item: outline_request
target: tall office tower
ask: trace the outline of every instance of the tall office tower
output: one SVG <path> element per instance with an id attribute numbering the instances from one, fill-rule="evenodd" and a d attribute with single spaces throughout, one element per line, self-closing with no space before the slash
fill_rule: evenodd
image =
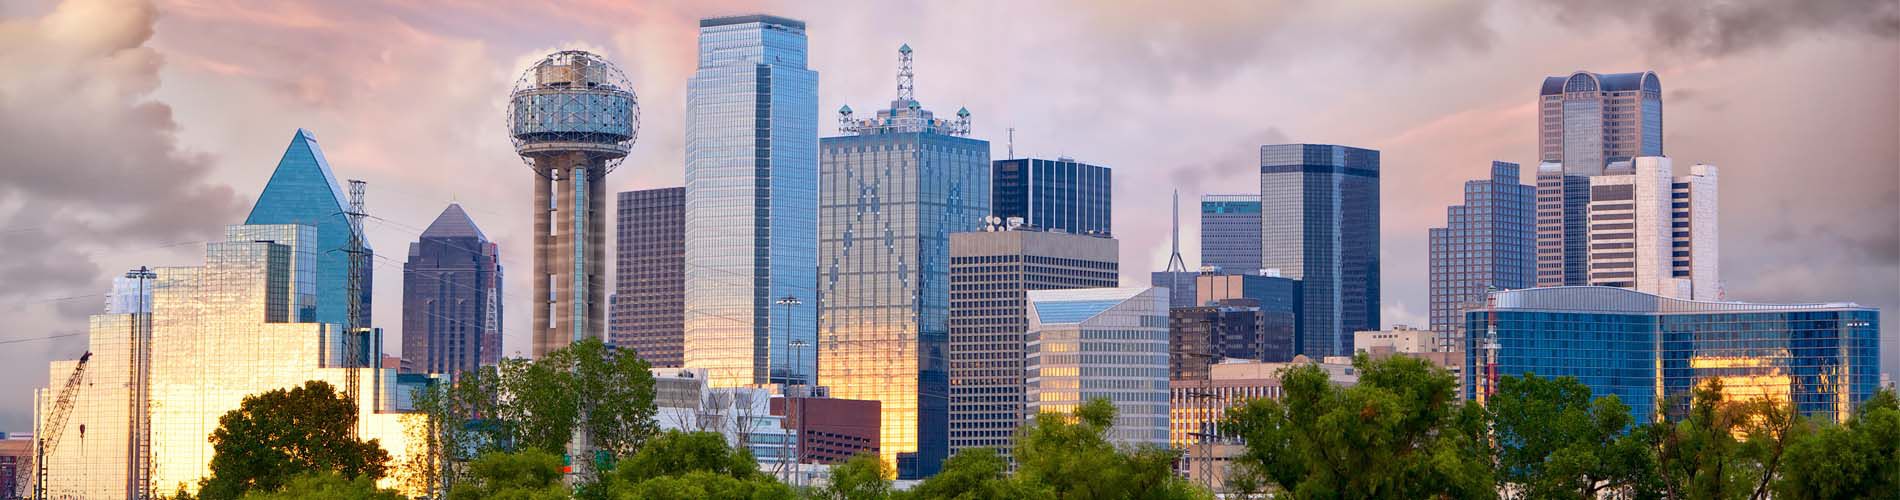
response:
<path id="1" fill-rule="evenodd" d="M 992 161 L 992 214 L 1003 219 L 1019 217 L 1028 225 L 1043 229 L 1107 237 L 1111 234 L 1111 168 L 1078 162 L 1071 158 L 1060 157 L 1054 160 L 1023 158 Z"/>
<path id="2" fill-rule="evenodd" d="M 404 268 L 404 295 L 402 345 L 402 367 L 408 372 L 453 374 L 499 363 L 502 348 L 503 274 L 497 245 L 489 241 L 459 205 L 451 203 L 424 231 L 417 242 L 411 244 Z"/>
<path id="3" fill-rule="evenodd" d="M 772 16 L 752 15 L 701 20 L 697 70 L 688 83 L 685 184 L 686 210 L 685 277 L 692 286 L 685 289 L 683 366 L 709 369 L 713 388 L 810 380 L 817 364 L 816 355 L 795 355 L 790 344 L 816 345 L 818 198 L 818 74 L 806 68 L 807 44 L 804 22 Z"/>
<path id="4" fill-rule="evenodd" d="M 1218 362 L 1220 358 L 1235 358 L 1265 361 L 1285 361 L 1293 358 L 1301 317 L 1302 291 L 1301 282 L 1283 277 L 1262 275 L 1232 275 L 1205 273 L 1195 278 L 1196 308 L 1213 307 L 1245 307 L 1255 309 L 1255 325 L 1246 338 L 1213 339 L 1206 341 L 1216 349 L 1210 353 L 1212 357 L 1202 356 L 1197 359 L 1204 362 Z M 1178 355 L 1193 356 L 1201 351 L 1179 350 Z"/>
<path id="5" fill-rule="evenodd" d="M 640 357 L 656 367 L 682 367 L 683 363 L 685 283 L 684 278 L 685 213 L 686 209 L 685 187 L 674 187 L 623 192 L 618 193 L 616 230 L 616 280 L 609 321 L 609 341 L 616 346 L 633 349 Z"/>
<path id="6" fill-rule="evenodd" d="M 1031 290 L 1116 287 L 1118 283 L 1118 242 L 1113 239 L 1031 230 L 993 230 L 984 232 L 954 233 L 951 237 L 949 336 L 950 404 L 949 423 L 950 455 L 969 448 L 988 447 L 1009 458 L 1012 447 L 1012 435 L 1025 420 L 1025 380 L 1023 374 L 1027 328 L 1026 293 Z"/>
<path id="7" fill-rule="evenodd" d="M 1168 290 L 1154 287 L 1135 287 L 1028 291 L 1029 328 L 1025 371 L 1028 415 L 1071 412 L 1093 398 L 1106 398 L 1119 410 L 1107 436 L 1110 441 L 1126 445 L 1167 446 L 1169 425 L 1168 366 Z"/>
<path id="8" fill-rule="evenodd" d="M 535 173 L 534 200 L 534 257 L 532 317 L 532 354 L 536 359 L 576 341 L 605 336 L 605 176 L 625 158 L 638 135 L 638 102 L 629 81 L 611 62 L 585 51 L 561 51 L 545 57 L 527 70 L 513 87 L 508 114 L 509 132 L 517 152 Z"/>
<path id="9" fill-rule="evenodd" d="M 1280 269 L 1283 276 L 1302 281 L 1302 326 L 1295 344 L 1296 353 L 1314 357 L 1351 355 L 1353 332 L 1378 328 L 1380 321 L 1380 156 L 1378 151 L 1342 146 L 1311 144 L 1264 145 L 1261 150 L 1262 236 L 1262 269 Z"/>
<path id="10" fill-rule="evenodd" d="M 1473 335 L 1467 338 L 1466 363 L 1481 369 L 1467 371 L 1464 387 L 1468 397 L 1485 398 L 1495 391 L 1495 374 L 1533 373 L 1548 377 L 1572 375 L 1598 395 L 1619 395 L 1638 424 L 1652 421 L 1659 409 L 1679 416 L 1686 408 L 1686 398 L 1665 409 L 1671 397 L 1688 396 L 1698 384 L 1720 379 L 1726 397 L 1739 400 L 1764 398 L 1815 418 L 1838 421 L 1848 417 L 1879 388 L 1880 311 L 1851 303 L 1763 304 L 1677 299 L 1621 288 L 1583 286 L 1524 289 L 1493 293 L 1494 308 L 1466 312 L 1469 332 L 1488 332 L 1495 317 L 1495 336 Z M 1481 348 L 1481 341 L 1498 345 L 1494 351 Z"/>
<path id="11" fill-rule="evenodd" d="M 295 312 L 296 321 L 348 325 L 348 296 L 351 269 L 349 248 L 352 232 L 356 231 L 344 213 L 349 205 L 313 133 L 300 127 L 294 134 L 285 152 L 244 223 L 252 225 L 277 224 L 301 224 L 316 227 L 319 253 L 314 269 L 310 270 L 317 284 L 314 290 L 318 297 L 307 304 L 313 307 Z M 361 325 L 371 325 L 372 251 L 364 242 L 364 253 L 358 254 L 362 270 L 360 302 Z"/>
<path id="12" fill-rule="evenodd" d="M 324 253 L 319 228 L 308 225 L 228 225 L 223 240 L 207 243 L 203 266 L 157 268 L 150 284 L 149 313 L 111 313 L 91 316 L 88 358 L 51 362 L 48 375 L 52 384 L 35 394 L 39 435 L 50 435 L 48 418 L 65 383 L 80 362 L 86 365 L 58 446 L 47 456 L 49 497 L 125 499 L 128 433 L 129 359 L 136 317 L 149 317 L 149 448 L 153 453 L 150 485 L 167 491 L 181 484 L 193 489 L 209 472 L 214 451 L 209 439 L 225 414 L 238 408 L 245 396 L 321 380 L 342 391 L 348 371 L 356 370 L 364 388 L 358 397 L 358 434 L 363 439 L 378 439 L 396 462 L 409 454 L 407 431 L 421 417 L 395 404 L 420 386 L 399 380 L 394 370 L 373 368 L 371 361 L 381 359 L 379 331 L 362 333 L 370 350 L 354 360 L 341 349 L 349 332 L 340 325 L 302 320 L 321 297 L 318 272 Z M 321 185 L 307 190 L 307 195 L 328 196 Z M 383 487 L 398 486 L 394 479 L 384 479 Z"/>
<path id="13" fill-rule="evenodd" d="M 1262 262 L 1261 249 L 1261 197 L 1257 195 L 1216 195 L 1203 195 L 1200 206 L 1200 233 L 1201 265 L 1203 269 L 1212 266 L 1220 272 L 1230 274 L 1256 274 Z"/>
<path id="14" fill-rule="evenodd" d="M 1272 361 L 1283 361 L 1291 358 L 1291 336 L 1270 337 L 1263 334 L 1264 318 L 1258 303 L 1247 299 L 1228 299 L 1201 306 L 1170 309 L 1169 379 L 1174 380 L 1202 380 L 1208 377 L 1209 367 L 1230 358 L 1267 362 L 1272 350 Z"/>
<path id="15" fill-rule="evenodd" d="M 1437 338 L 1436 345 L 1442 348 L 1456 348 L 1462 345 L 1463 311 L 1473 305 L 1482 305 L 1487 291 L 1528 288 L 1535 285 L 1535 186 L 1519 184 L 1519 166 L 1513 163 L 1493 161 L 1489 179 L 1472 180 L 1465 182 L 1463 204 L 1448 207 L 1446 227 L 1430 229 L 1428 247 L 1430 328 Z"/>
<path id="16" fill-rule="evenodd" d="M 913 97 L 910 47 L 899 48 L 898 96 L 872 120 L 854 120 L 848 107 L 840 110 L 840 132 L 848 135 L 821 140 L 821 261 L 820 382 L 831 387 L 833 397 L 882 401 L 881 452 L 886 461 L 895 462 L 900 479 L 933 476 L 948 452 L 948 334 L 950 234 L 980 230 L 990 209 L 989 142 L 969 137 L 969 111 L 960 110 L 955 120 L 936 118 Z"/>
<path id="17" fill-rule="evenodd" d="M 1539 141 L 1540 163 L 1537 174 L 1537 266 L 1536 285 L 1540 287 L 1587 284 L 1588 262 L 1586 207 L 1589 199 L 1589 177 L 1600 175 L 1608 164 L 1641 156 L 1663 156 L 1661 87 L 1654 72 L 1601 74 L 1580 71 L 1567 76 L 1546 77 L 1539 94 Z"/>
<path id="18" fill-rule="evenodd" d="M 1590 226 L 1588 233 L 1590 285 L 1623 287 L 1665 297 L 1696 300 L 1714 300 L 1722 298 L 1718 267 L 1716 168 L 1710 165 L 1694 165 L 1689 176 L 1673 177 L 1671 161 L 1666 157 L 1642 157 L 1610 164 L 1603 175 L 1591 177 Z"/>

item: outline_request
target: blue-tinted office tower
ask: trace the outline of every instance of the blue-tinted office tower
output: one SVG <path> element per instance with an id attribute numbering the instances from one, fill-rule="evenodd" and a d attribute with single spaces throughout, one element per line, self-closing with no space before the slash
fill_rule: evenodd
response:
<path id="1" fill-rule="evenodd" d="M 1465 390 L 1468 397 L 1483 398 L 1495 392 L 1496 377 L 1533 373 L 1546 378 L 1572 376 L 1591 388 L 1594 395 L 1616 394 L 1629 407 L 1637 423 L 1650 422 L 1669 397 L 1689 395 L 1697 384 L 1720 379 L 1729 398 L 1740 400 L 1765 398 L 1793 406 L 1802 414 L 1836 421 L 1843 419 L 1876 391 L 1879 381 L 1879 311 L 1851 303 L 1763 304 L 1675 299 L 1616 287 L 1585 286 L 1523 289 L 1495 293 L 1496 309 L 1467 311 Z M 1491 339 L 1492 315 L 1496 315 L 1495 354 L 1483 347 Z M 1687 401 L 1666 410 L 1679 415 Z"/>
<path id="2" fill-rule="evenodd" d="M 501 354 L 501 340 L 503 275 L 497 245 L 489 241 L 459 204 L 450 204 L 424 231 L 416 242 L 411 244 L 403 270 L 402 369 L 406 372 L 455 374 L 497 364 Z"/>
<path id="3" fill-rule="evenodd" d="M 997 160 L 992 163 L 992 214 L 1006 220 L 1012 217 L 1022 218 L 1025 224 L 1046 230 L 1107 237 L 1111 235 L 1111 171 L 1108 167 L 1091 165 L 1064 157 L 1050 160 L 1028 158 Z"/>
<path id="4" fill-rule="evenodd" d="M 1429 229 L 1429 287 L 1430 326 L 1441 346 L 1456 347 L 1463 324 L 1464 310 L 1475 304 L 1482 305 L 1488 291 L 1527 288 L 1535 286 L 1535 187 L 1519 183 L 1519 165 L 1507 162 L 1492 162 L 1489 178 L 1464 183 L 1464 203 L 1447 208 L 1447 226 Z"/>
<path id="5" fill-rule="evenodd" d="M 991 207 L 989 142 L 969 137 L 969 112 L 961 109 L 955 119 L 938 119 L 911 96 L 910 47 L 900 47 L 899 97 L 872 119 L 854 119 L 848 107 L 840 109 L 840 136 L 821 140 L 821 301 L 819 382 L 830 387 L 832 397 L 881 401 L 880 453 L 887 462 L 895 463 L 900 479 L 933 476 L 948 452 L 949 378 L 947 357 L 950 284 L 950 234 L 980 230 Z"/>
<path id="6" fill-rule="evenodd" d="M 1644 156 L 1663 156 L 1663 118 L 1661 82 L 1654 72 L 1603 74 L 1579 71 L 1566 76 L 1545 77 L 1538 95 L 1540 164 L 1536 174 L 1537 197 L 1536 248 L 1538 286 L 1584 285 L 1589 282 L 1587 210 L 1590 200 L 1590 177 L 1601 175 L 1609 164 Z"/>
<path id="7" fill-rule="evenodd" d="M 810 380 L 816 356 L 794 356 L 789 345 L 794 339 L 808 346 L 815 342 L 817 218 L 818 74 L 807 68 L 807 42 L 804 22 L 773 16 L 754 15 L 701 20 L 697 70 L 688 85 L 685 184 L 686 209 L 684 339 L 682 358 L 686 367 L 708 369 L 712 386 L 725 387 Z M 780 297 L 798 297 L 797 305 L 779 305 Z"/>
<path id="8" fill-rule="evenodd" d="M 349 300 L 358 300 L 361 306 L 361 325 L 371 325 L 371 253 L 358 254 L 362 269 L 360 296 L 349 297 L 350 253 L 348 249 L 354 229 L 344 213 L 348 205 L 344 192 L 331 170 L 314 135 L 306 129 L 298 128 L 244 224 L 248 225 L 299 224 L 316 227 L 317 251 L 315 277 L 316 307 L 299 310 L 297 322 L 318 322 L 349 326 L 348 316 Z M 369 253 L 368 243 L 364 242 L 364 250 Z"/>
<path id="9" fill-rule="evenodd" d="M 1200 211 L 1200 242 L 1202 267 L 1213 266 L 1228 274 L 1257 274 L 1262 261 L 1261 250 L 1261 198 L 1257 195 L 1228 195 L 1215 194 L 1202 196 Z"/>
<path id="10" fill-rule="evenodd" d="M 1380 222 L 1379 151 L 1342 146 L 1313 144 L 1264 145 L 1261 150 L 1262 269 L 1278 269 L 1283 277 L 1302 280 L 1302 326 L 1295 339 L 1295 352 L 1313 357 L 1352 354 L 1354 331 L 1377 329 L 1380 325 Z"/>

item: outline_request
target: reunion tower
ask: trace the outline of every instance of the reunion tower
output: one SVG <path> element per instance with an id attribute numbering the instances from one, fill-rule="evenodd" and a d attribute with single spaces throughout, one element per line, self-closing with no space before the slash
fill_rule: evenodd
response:
<path id="1" fill-rule="evenodd" d="M 529 68 L 513 87 L 508 113 L 508 128 L 517 152 L 535 172 L 534 204 L 533 325 L 532 354 L 536 359 L 581 339 L 603 337 L 605 310 L 605 255 L 604 226 L 605 176 L 623 160 L 638 136 L 639 114 L 636 96 L 622 71 L 600 56 L 584 51 L 563 51 L 549 55 Z"/>

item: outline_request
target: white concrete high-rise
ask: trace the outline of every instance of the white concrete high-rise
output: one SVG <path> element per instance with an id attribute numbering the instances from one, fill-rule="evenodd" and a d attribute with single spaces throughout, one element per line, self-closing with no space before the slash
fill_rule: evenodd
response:
<path id="1" fill-rule="evenodd" d="M 1628 161 L 1612 162 L 1601 175 L 1590 177 L 1588 279 L 1590 285 L 1623 287 L 1665 297 L 1693 300 L 1713 300 L 1720 299 L 1718 209 L 1716 166 L 1698 164 L 1691 168 L 1688 176 L 1673 176 L 1672 161 L 1666 157 L 1638 157 Z"/>

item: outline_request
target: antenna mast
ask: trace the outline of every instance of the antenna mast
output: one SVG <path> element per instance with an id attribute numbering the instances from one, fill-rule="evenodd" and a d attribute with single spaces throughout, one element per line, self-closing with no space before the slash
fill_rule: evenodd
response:
<path id="1" fill-rule="evenodd" d="M 1012 160 L 1016 158 L 1014 154 L 1014 143 L 1013 139 L 1014 135 L 1014 128 L 1010 126 L 1007 130 L 1008 139 L 1007 142 L 1007 158 Z"/>
<path id="2" fill-rule="evenodd" d="M 1169 261 L 1165 270 L 1169 277 L 1170 306 L 1181 303 L 1173 296 L 1183 291 L 1179 284 L 1179 278 L 1188 271 L 1179 251 L 1179 225 L 1178 190 L 1174 190 L 1172 197 L 1171 207 L 1172 213 L 1172 227 L 1171 231 L 1172 249 Z M 1194 301 L 1190 299 L 1188 303 L 1193 305 Z"/>
<path id="3" fill-rule="evenodd" d="M 347 359 L 345 363 L 345 395 L 354 404 L 361 405 L 359 368 L 364 366 L 362 361 L 365 356 L 365 339 L 361 338 L 367 328 L 363 319 L 362 301 L 364 274 L 368 272 L 368 253 L 363 240 L 363 219 L 366 215 L 364 205 L 366 182 L 353 179 L 348 181 L 349 207 L 345 214 L 349 222 L 351 231 L 345 252 L 349 255 L 347 285 L 347 323 L 344 338 Z M 353 425 L 351 432 L 353 437 L 359 432 Z"/>
<path id="4" fill-rule="evenodd" d="M 897 75 L 898 85 L 898 100 L 907 104 L 914 101 L 914 89 L 912 65 L 912 49 L 905 43 L 899 50 L 899 59 L 900 67 Z"/>

